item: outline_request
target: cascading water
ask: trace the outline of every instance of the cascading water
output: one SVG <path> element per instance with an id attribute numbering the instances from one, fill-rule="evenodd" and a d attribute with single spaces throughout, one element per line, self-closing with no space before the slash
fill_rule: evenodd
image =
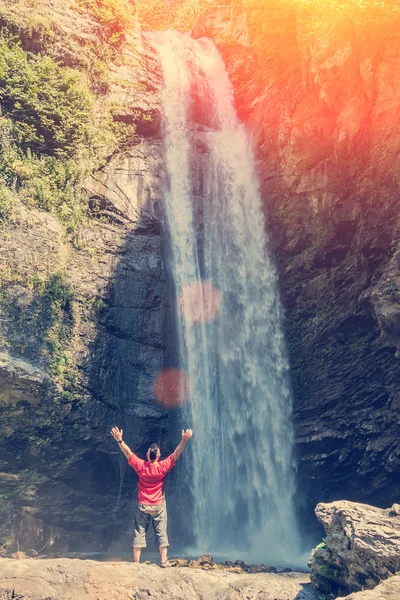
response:
<path id="1" fill-rule="evenodd" d="M 288 367 L 282 330 L 282 315 L 274 268 L 266 250 L 266 236 L 259 192 L 254 171 L 252 153 L 245 132 L 234 111 L 232 89 L 222 60 L 211 40 L 196 40 L 175 32 L 149 34 L 151 43 L 158 49 L 164 75 L 165 88 L 163 96 L 166 160 L 169 182 L 165 200 L 172 253 L 172 268 L 177 297 L 180 367 L 190 381 L 190 400 L 184 410 L 184 425 L 194 428 L 191 459 L 184 481 L 193 488 L 193 524 L 196 549 L 226 556 L 244 556 L 247 560 L 285 564 L 296 562 L 298 543 L 294 506 L 293 435 L 291 421 L 291 397 L 288 379 Z M 193 295 L 186 291 L 197 289 L 197 318 L 193 319 Z M 210 305 L 220 311 L 210 320 Z"/>

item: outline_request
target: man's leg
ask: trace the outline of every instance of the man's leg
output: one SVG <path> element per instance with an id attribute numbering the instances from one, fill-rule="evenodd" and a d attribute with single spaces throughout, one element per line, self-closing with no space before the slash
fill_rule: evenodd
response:
<path id="1" fill-rule="evenodd" d="M 167 554 L 169 543 L 167 535 L 167 514 L 166 503 L 164 502 L 160 507 L 156 515 L 152 518 L 154 530 L 157 542 L 159 546 L 160 556 L 160 562 L 161 566 L 165 566 L 167 562 Z"/>
<path id="2" fill-rule="evenodd" d="M 159 549 L 160 553 L 160 557 L 161 563 L 166 563 L 167 561 L 167 556 L 168 546 L 162 547 L 160 545 Z"/>
<path id="3" fill-rule="evenodd" d="M 150 521 L 150 516 L 144 513 L 138 508 L 136 513 L 133 544 L 133 562 L 140 562 L 141 550 L 144 547 L 146 547 L 146 534 Z"/>

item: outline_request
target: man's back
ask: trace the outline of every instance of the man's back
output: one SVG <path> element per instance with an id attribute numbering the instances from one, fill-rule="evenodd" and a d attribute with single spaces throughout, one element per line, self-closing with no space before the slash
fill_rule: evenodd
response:
<path id="1" fill-rule="evenodd" d="M 174 467 L 175 463 L 174 455 L 172 453 L 166 460 L 154 462 L 145 461 L 132 454 L 127 463 L 135 470 L 138 475 L 139 480 L 138 487 L 139 488 L 138 499 L 139 504 L 147 504 L 156 505 L 163 503 L 163 483 L 168 472 Z"/>

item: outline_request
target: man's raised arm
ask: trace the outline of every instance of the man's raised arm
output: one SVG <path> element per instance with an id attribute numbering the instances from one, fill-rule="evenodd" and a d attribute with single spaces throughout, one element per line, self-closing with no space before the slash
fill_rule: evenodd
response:
<path id="1" fill-rule="evenodd" d="M 120 447 L 121 450 L 128 460 L 134 454 L 123 440 L 123 432 L 122 428 L 120 431 L 117 427 L 114 427 L 110 432 L 111 434 L 118 443 Z"/>
<path id="2" fill-rule="evenodd" d="M 182 453 L 185 447 L 187 442 L 192 436 L 192 431 L 191 429 L 187 429 L 186 431 L 182 430 L 182 437 L 181 441 L 173 453 L 174 459 L 176 461 Z"/>

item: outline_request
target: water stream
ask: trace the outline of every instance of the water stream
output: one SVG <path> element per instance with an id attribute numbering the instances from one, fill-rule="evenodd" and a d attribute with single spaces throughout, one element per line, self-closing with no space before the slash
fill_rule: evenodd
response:
<path id="1" fill-rule="evenodd" d="M 190 400 L 183 411 L 185 424 L 192 427 L 191 458 L 182 477 L 182 485 L 190 485 L 193 493 L 193 528 L 196 548 L 201 552 L 246 557 L 251 563 L 294 564 L 298 557 L 298 537 L 294 506 L 294 477 L 292 407 L 287 358 L 282 330 L 282 313 L 275 270 L 267 249 L 266 229 L 250 143 L 243 125 L 239 123 L 234 110 L 232 88 L 222 59 L 210 39 L 195 40 L 175 32 L 161 32 L 148 36 L 160 55 L 165 85 L 163 96 L 166 163 L 170 183 L 165 193 L 165 203 L 172 253 L 172 267 L 177 300 L 180 367 L 189 379 L 191 387 Z M 197 290 L 195 319 L 193 315 L 193 292 Z"/>

